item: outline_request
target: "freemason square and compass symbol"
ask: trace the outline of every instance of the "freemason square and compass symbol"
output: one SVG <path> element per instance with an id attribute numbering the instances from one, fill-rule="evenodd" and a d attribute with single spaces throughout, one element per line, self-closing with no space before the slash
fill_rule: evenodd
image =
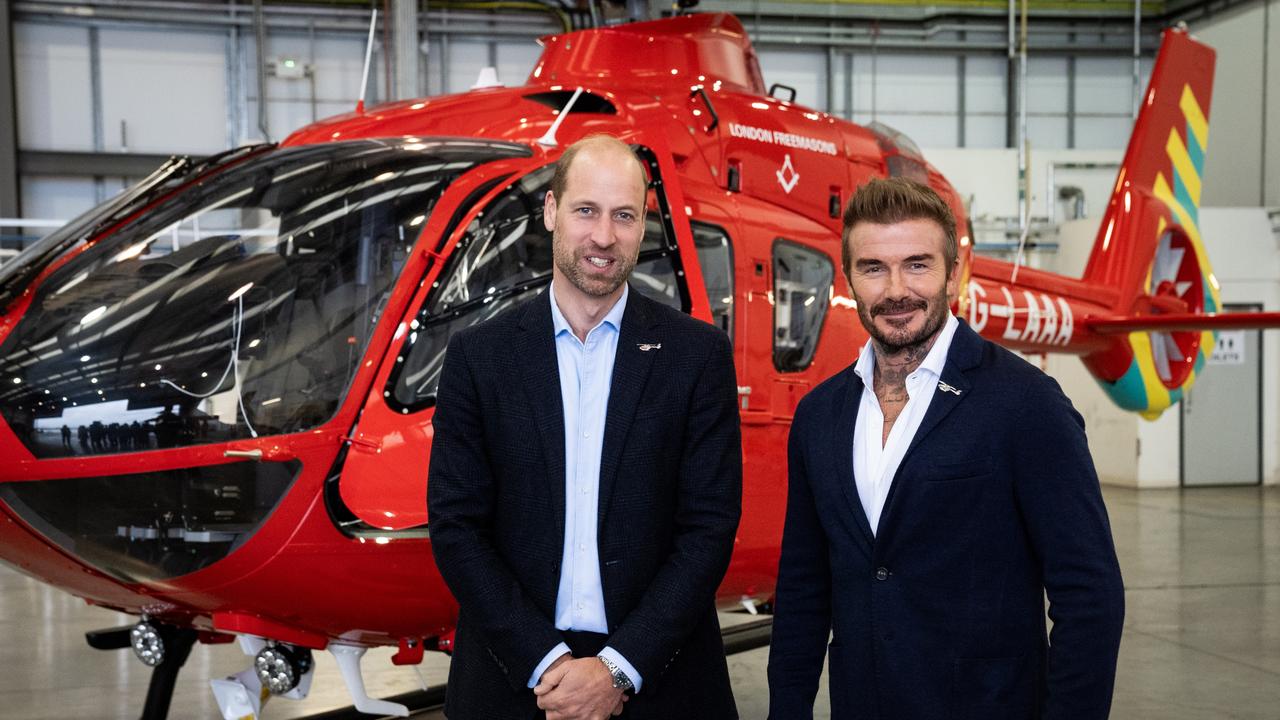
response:
<path id="1" fill-rule="evenodd" d="M 789 194 L 798 182 L 800 176 L 793 166 L 789 152 L 785 156 L 782 168 L 775 172 L 778 181 L 785 193 Z"/>

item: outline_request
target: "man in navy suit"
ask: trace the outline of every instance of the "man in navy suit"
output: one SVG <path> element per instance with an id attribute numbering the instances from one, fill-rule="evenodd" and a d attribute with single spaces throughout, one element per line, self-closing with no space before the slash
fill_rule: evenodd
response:
<path id="1" fill-rule="evenodd" d="M 724 332 L 631 291 L 625 282 L 635 265 L 644 230 L 646 173 L 629 147 L 613 138 L 593 135 L 565 149 L 544 202 L 544 223 L 553 236 L 553 279 L 548 292 L 451 338 L 439 384 L 427 501 L 432 545 L 438 568 L 460 605 L 445 711 L 450 719 L 558 718 L 737 718 L 713 598 L 729 562 L 740 513 L 741 453 L 732 347 Z"/>
<path id="2" fill-rule="evenodd" d="M 1013 354 L 982 338 L 948 312 L 958 284 L 955 220 L 945 203 L 928 187 L 905 179 L 873 180 L 854 194 L 843 218 L 843 267 L 870 339 L 854 364 L 811 391 L 797 409 L 789 440 L 789 487 L 768 672 L 772 719 L 809 718 L 826 655 L 832 718 L 936 720 L 941 718 L 1094 720 L 1109 714 L 1123 618 L 1123 587 L 1105 508 L 1080 417 L 1052 379 Z M 1046 636 L 1045 594 L 1053 631 Z"/>

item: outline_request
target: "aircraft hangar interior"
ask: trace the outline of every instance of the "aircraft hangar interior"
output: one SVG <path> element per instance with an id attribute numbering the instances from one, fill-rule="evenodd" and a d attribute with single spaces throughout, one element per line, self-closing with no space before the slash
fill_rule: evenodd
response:
<path id="1" fill-rule="evenodd" d="M 649 186 L 632 290 L 720 327 L 733 343 L 742 444 L 742 520 L 716 601 L 739 715 L 769 716 L 769 645 L 788 488 L 787 435 L 802 397 L 854 362 L 868 337 L 841 256 L 841 215 L 854 190 L 872 177 L 903 176 L 932 186 L 960 221 L 953 313 L 982 337 L 1011 349 L 1056 380 L 1082 417 L 1124 584 L 1124 617 L 1109 717 L 1280 719 L 1280 1 L 1270 0 L 0 0 L 0 631 L 0 716 L 18 718 L 275 718 L 442 717 L 459 613 L 433 557 L 426 502 L 435 404 L 450 336 L 548 288 L 554 261 L 543 215 L 554 162 L 569 143 L 599 132 L 633 145 Z M 955 447 L 1005 447 L 991 424 L 947 428 Z M 936 398 L 981 403 L 998 396 L 941 383 Z M 1058 463 L 1054 436 L 1009 451 Z M 834 715 L 824 670 L 813 717 Z M 530 416 L 508 442 L 531 443 L 540 418 Z M 564 518 L 528 512 L 519 522 L 564 525 Z M 1027 712 L 972 717 L 1042 717 L 1044 696 Z M 647 357 L 681 352 L 644 339 Z M 918 717 L 881 707 L 856 717 Z"/>

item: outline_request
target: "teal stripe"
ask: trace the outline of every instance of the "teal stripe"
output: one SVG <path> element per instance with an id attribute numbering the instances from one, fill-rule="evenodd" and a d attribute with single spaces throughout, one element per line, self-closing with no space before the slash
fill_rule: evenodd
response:
<path id="1" fill-rule="evenodd" d="M 1174 176 L 1173 193 L 1176 200 L 1187 213 L 1198 230 L 1198 208 L 1196 204 L 1189 195 L 1189 191 L 1181 175 L 1175 168 Z"/>
<path id="2" fill-rule="evenodd" d="M 1136 412 L 1148 410 L 1149 404 L 1144 384 L 1135 358 L 1123 376 L 1114 382 L 1107 382 L 1098 380 L 1099 385 L 1111 398 L 1117 405 L 1123 409 Z"/>
<path id="3" fill-rule="evenodd" d="M 1203 174 L 1205 155 L 1204 150 L 1199 144 L 1198 140 L 1188 124 L 1186 134 L 1187 142 L 1186 144 L 1189 156 L 1198 176 L 1203 180 L 1204 172 Z"/>

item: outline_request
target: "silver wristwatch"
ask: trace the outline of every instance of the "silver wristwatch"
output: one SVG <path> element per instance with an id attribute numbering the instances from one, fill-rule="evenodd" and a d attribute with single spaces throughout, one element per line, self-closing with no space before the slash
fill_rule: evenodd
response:
<path id="1" fill-rule="evenodd" d="M 613 687 L 624 691 L 633 689 L 634 686 L 632 681 L 618 665 L 608 658 L 603 656 L 597 656 L 599 660 L 603 663 L 609 672 L 613 679 Z"/>

